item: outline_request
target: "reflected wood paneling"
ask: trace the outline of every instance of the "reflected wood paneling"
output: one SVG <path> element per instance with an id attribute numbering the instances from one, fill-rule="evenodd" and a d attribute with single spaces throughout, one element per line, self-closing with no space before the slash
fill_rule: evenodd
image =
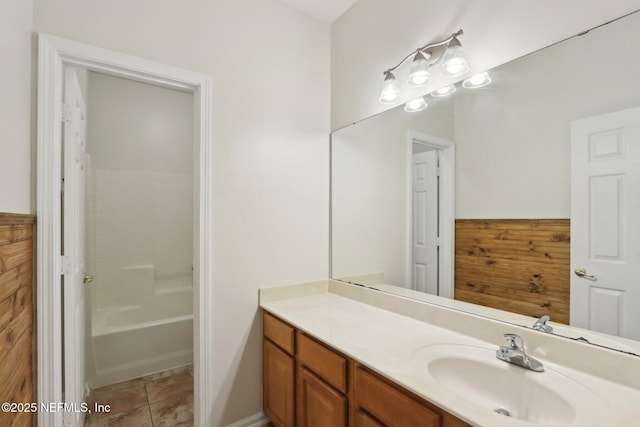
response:
<path id="1" fill-rule="evenodd" d="M 33 236 L 34 217 L 30 215 L 21 215 L 0 213 L 0 402 L 26 403 L 35 401 L 32 372 L 33 308 L 32 278 Z M 30 426 L 33 422 L 33 414 L 28 412 L 16 413 L 0 412 L 0 426 Z"/>
<path id="2" fill-rule="evenodd" d="M 455 257 L 455 299 L 536 317 L 548 314 L 553 321 L 569 324 L 570 284 L 570 219 L 503 219 L 497 220 L 456 220 Z"/>

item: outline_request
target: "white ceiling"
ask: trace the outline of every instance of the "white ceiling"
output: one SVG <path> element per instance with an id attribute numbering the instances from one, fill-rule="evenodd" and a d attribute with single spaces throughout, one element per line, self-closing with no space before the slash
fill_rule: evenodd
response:
<path id="1" fill-rule="evenodd" d="M 317 18 L 324 22 L 331 23 L 339 17 L 358 1 L 356 0 L 279 0 L 282 2 L 309 15 Z"/>

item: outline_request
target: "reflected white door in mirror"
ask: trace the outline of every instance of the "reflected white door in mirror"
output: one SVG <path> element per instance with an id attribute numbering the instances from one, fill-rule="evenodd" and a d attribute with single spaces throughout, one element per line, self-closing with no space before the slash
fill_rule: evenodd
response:
<path id="1" fill-rule="evenodd" d="M 438 296 L 438 151 L 429 149 L 419 144 L 414 144 L 412 160 L 412 209 L 412 233 L 411 280 L 413 289 Z"/>
<path id="2" fill-rule="evenodd" d="M 640 198 L 638 194 L 640 183 L 640 108 L 633 108 L 572 122 L 571 154 L 572 158 L 572 213 L 571 252 L 573 274 L 571 280 L 571 325 L 640 341 L 640 289 L 637 284 L 640 276 Z"/>
<path id="3" fill-rule="evenodd" d="M 412 289 L 430 294 L 450 297 L 453 293 L 453 279 L 450 268 L 453 264 L 452 231 L 454 226 L 453 203 L 455 190 L 453 186 L 454 166 L 454 144 L 448 141 L 414 131 L 409 130 L 407 151 L 409 162 L 406 169 L 409 174 L 407 182 L 408 204 L 406 211 L 410 216 L 407 220 L 408 235 L 406 241 L 410 243 L 408 260 L 410 261 L 406 275 Z"/>

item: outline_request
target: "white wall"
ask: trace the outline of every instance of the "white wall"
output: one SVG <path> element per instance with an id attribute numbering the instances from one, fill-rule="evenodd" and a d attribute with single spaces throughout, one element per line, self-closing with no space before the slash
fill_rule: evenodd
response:
<path id="1" fill-rule="evenodd" d="M 636 82 L 640 69 L 640 56 L 619 40 L 637 40 L 640 35 L 640 13 L 636 13 L 585 34 L 555 45 L 502 66 L 491 72 L 493 82 L 489 87 L 475 91 L 461 90 L 455 94 L 455 137 L 457 154 L 456 201 L 456 218 L 570 218 L 570 127 L 573 120 L 640 106 L 640 86 Z M 598 51 L 597 59 L 592 55 Z"/>
<path id="2" fill-rule="evenodd" d="M 407 199 L 408 163 L 411 147 L 407 141 L 409 129 L 453 142 L 454 128 L 453 103 L 439 102 L 430 97 L 430 107 L 422 113 L 407 113 L 401 108 L 394 109 L 336 132 L 332 136 L 332 277 L 336 278 L 376 273 L 384 273 L 384 283 L 411 285 L 411 277 L 406 277 L 407 241 L 407 226 L 409 203 Z"/>
<path id="3" fill-rule="evenodd" d="M 328 272 L 328 189 L 329 77 L 329 26 L 272 0 L 229 0 L 181 2 L 159 2 L 154 0 L 94 2 L 79 0 L 36 0 L 34 6 L 34 30 L 180 67 L 213 76 L 213 214 L 214 218 L 213 289 L 213 341 L 215 349 L 213 365 L 215 381 L 211 414 L 212 427 L 226 425 L 261 411 L 261 323 L 257 306 L 258 288 L 327 278 Z"/>
<path id="4" fill-rule="evenodd" d="M 331 26 L 331 100 L 332 128 L 336 129 L 390 108 L 377 102 L 384 70 L 396 65 L 405 55 L 422 45 L 446 37 L 461 28 L 466 32 L 460 39 L 471 66 L 471 73 L 488 69 L 640 8 L 640 0 L 620 0 L 606 2 L 601 0 L 567 0 L 560 2 L 552 0 L 529 1 L 495 0 L 474 1 L 469 0 L 426 1 L 420 0 L 360 0 Z M 444 79 L 438 79 L 438 83 L 410 91 L 403 83 L 403 94 L 398 104 L 443 86 Z M 405 66 L 396 76 L 400 80 L 404 80 L 409 67 Z"/>
<path id="5" fill-rule="evenodd" d="M 90 72 L 88 77 L 87 130 L 87 145 L 91 160 L 92 187 L 86 192 L 93 196 L 89 201 L 87 224 L 88 263 L 95 278 L 90 290 L 94 309 L 109 307 L 140 304 L 156 290 L 184 285 L 190 281 L 192 262 L 193 208 L 193 94 L 187 93 L 96 73 Z"/>
<path id="6" fill-rule="evenodd" d="M 30 213 L 35 210 L 31 203 L 31 142 L 32 58 L 32 14 L 33 2 L 29 0 L 2 0 L 0 4 L 0 53 L 3 59 L 3 64 L 0 68 L 0 183 L 0 212 L 19 213 Z"/>
<path id="7" fill-rule="evenodd" d="M 130 170 L 166 173 L 193 173 L 193 94 L 151 85 L 94 72 L 90 72 L 88 79 L 88 130 L 87 139 L 88 149 L 92 157 L 94 169 Z"/>

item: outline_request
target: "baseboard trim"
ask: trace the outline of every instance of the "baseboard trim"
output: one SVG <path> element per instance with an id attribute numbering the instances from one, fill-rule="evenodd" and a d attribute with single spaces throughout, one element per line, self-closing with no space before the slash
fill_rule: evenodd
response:
<path id="1" fill-rule="evenodd" d="M 270 420 L 264 415 L 265 414 L 261 412 L 236 422 L 227 426 L 228 427 L 263 427 L 270 423 Z"/>

